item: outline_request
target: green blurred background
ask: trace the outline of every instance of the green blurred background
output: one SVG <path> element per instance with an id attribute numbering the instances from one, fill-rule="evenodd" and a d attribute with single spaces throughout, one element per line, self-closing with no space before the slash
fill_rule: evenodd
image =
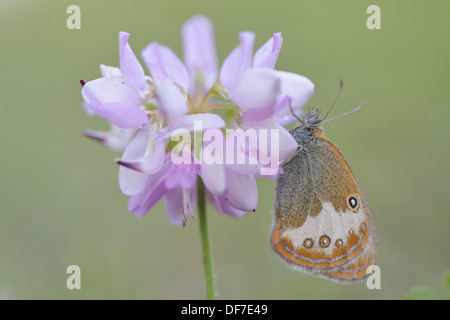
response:
<path id="1" fill-rule="evenodd" d="M 365 284 L 343 285 L 290 270 L 275 257 L 268 244 L 273 196 L 273 181 L 259 180 L 259 205 L 256 212 L 239 219 L 218 215 L 211 206 L 208 211 L 219 299 L 402 299 L 414 285 L 440 286 L 444 274 L 450 267 L 449 233 L 450 217 L 449 177 L 450 63 L 448 1 L 225 1 L 26 1 L 0 0 L 1 185 L 0 190 L 0 297 L 14 299 L 205 299 L 204 280 L 198 223 L 191 219 L 185 228 L 171 226 L 167 219 L 162 201 L 144 218 L 138 219 L 126 209 L 127 199 L 118 188 L 118 167 L 112 159 L 121 156 L 83 137 L 83 129 L 107 130 L 106 120 L 88 117 L 82 109 L 79 79 L 91 80 L 100 77 L 99 64 L 118 66 L 118 31 L 131 32 L 130 44 L 137 54 L 154 39 L 170 47 L 181 57 L 180 27 L 193 14 L 204 14 L 214 21 L 220 63 L 238 43 L 238 31 L 249 30 L 256 32 L 256 49 L 276 32 L 283 32 L 284 42 L 276 68 L 306 75 L 316 84 L 317 89 L 308 106 L 327 109 L 338 90 L 338 78 L 344 79 L 344 90 L 331 116 L 349 111 L 362 102 L 367 104 L 363 111 L 326 124 L 327 135 L 343 152 L 365 191 L 376 226 L 379 245 L 378 264 L 381 269 L 381 290 L 368 290 Z M 67 8 L 72 3 L 81 7 L 81 30 L 66 29 Z M 381 9 L 381 30 L 368 30 L 366 7 L 377 3 Z M 73 264 L 81 266 L 81 290 L 68 290 L 66 268 Z"/>

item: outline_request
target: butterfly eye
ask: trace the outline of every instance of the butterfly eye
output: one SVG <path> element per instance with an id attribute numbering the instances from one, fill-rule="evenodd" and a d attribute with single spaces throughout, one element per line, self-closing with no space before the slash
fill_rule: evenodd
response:
<path id="1" fill-rule="evenodd" d="M 309 249 L 310 248 L 313 246 L 313 240 L 309 238 L 307 239 L 305 239 L 303 245 L 307 248 Z"/>
<path id="2" fill-rule="evenodd" d="M 341 239 L 337 239 L 335 243 L 336 247 L 341 247 L 343 245 L 343 241 Z"/>
<path id="3" fill-rule="evenodd" d="M 355 212 L 357 211 L 359 207 L 359 203 L 356 197 L 352 195 L 349 195 L 347 199 L 347 203 L 350 209 L 351 210 Z"/>
<path id="4" fill-rule="evenodd" d="M 319 240 L 321 247 L 325 248 L 329 246 L 330 244 L 330 238 L 326 235 L 322 235 L 324 236 L 321 236 Z"/>

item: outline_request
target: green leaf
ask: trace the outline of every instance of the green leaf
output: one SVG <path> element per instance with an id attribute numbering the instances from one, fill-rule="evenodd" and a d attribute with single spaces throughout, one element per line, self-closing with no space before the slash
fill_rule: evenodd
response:
<path id="1" fill-rule="evenodd" d="M 447 292 L 447 296 L 446 299 L 449 300 L 450 300 L 450 270 L 449 272 L 448 270 L 444 276 L 444 285 Z"/>
<path id="2" fill-rule="evenodd" d="M 407 300 L 442 300 L 442 297 L 438 294 L 434 288 L 426 286 L 417 286 L 413 288 L 412 288 L 405 298 Z"/>
<path id="3" fill-rule="evenodd" d="M 444 276 L 444 284 L 446 289 L 450 294 L 450 271 L 447 271 L 445 275 Z"/>

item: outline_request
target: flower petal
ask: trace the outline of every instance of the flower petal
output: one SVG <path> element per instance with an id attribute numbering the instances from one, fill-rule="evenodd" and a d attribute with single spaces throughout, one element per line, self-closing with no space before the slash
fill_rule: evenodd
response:
<path id="1" fill-rule="evenodd" d="M 223 165 L 214 163 L 208 164 L 203 161 L 200 165 L 200 171 L 202 179 L 207 189 L 212 193 L 216 195 L 220 195 L 223 194 L 226 188 L 226 183 L 225 170 Z"/>
<path id="2" fill-rule="evenodd" d="M 142 56 L 152 76 L 156 82 L 163 82 L 161 81 L 169 80 L 187 90 L 190 81 L 188 71 L 182 62 L 171 49 L 156 42 L 151 42 L 142 52 Z"/>
<path id="3" fill-rule="evenodd" d="M 290 97 L 286 96 L 282 98 L 278 98 L 276 102 L 266 107 L 254 109 L 250 109 L 244 112 L 243 113 L 243 121 L 246 123 L 250 123 L 259 122 L 281 112 L 283 110 L 289 105 L 290 101 Z"/>
<path id="4" fill-rule="evenodd" d="M 119 171 L 119 184 L 120 188 L 124 194 L 129 195 L 133 195 L 139 193 L 145 186 L 147 182 L 148 174 L 143 173 L 126 167 L 121 165 Z M 151 141 L 147 130 L 140 130 L 135 137 L 130 143 L 126 149 L 122 157 L 122 161 L 127 162 L 132 162 L 143 157 Z"/>
<path id="5" fill-rule="evenodd" d="M 154 149 L 151 154 L 142 158 L 142 164 L 141 168 L 143 172 L 149 173 L 153 173 L 161 169 L 165 158 L 165 146 L 163 142 L 161 141 L 155 141 L 154 144 Z"/>
<path id="6" fill-rule="evenodd" d="M 196 82 L 199 78 L 203 80 L 202 86 L 207 89 L 211 88 L 217 79 L 218 75 L 218 69 L 217 56 L 214 35 L 213 24 L 209 19 L 201 15 L 196 15 L 187 21 L 182 28 L 182 34 L 184 58 L 185 63 L 191 77 L 191 88 L 194 89 Z"/>
<path id="7" fill-rule="evenodd" d="M 184 190 L 177 188 L 167 191 L 165 199 L 167 214 L 168 218 L 171 223 L 175 225 L 179 225 L 183 224 L 183 216 L 186 214 L 188 217 L 194 215 L 193 208 L 197 203 L 197 196 L 196 189 L 194 186 L 193 188 Z"/>
<path id="8" fill-rule="evenodd" d="M 240 174 L 232 170 L 227 170 L 226 175 L 226 183 L 227 185 L 226 198 L 234 208 L 244 211 L 248 212 L 256 210 L 258 202 L 258 194 L 256 181 L 254 175 L 248 175 Z"/>
<path id="9" fill-rule="evenodd" d="M 130 197 L 128 204 L 128 210 L 134 213 L 136 217 L 141 217 L 145 216 L 148 211 L 154 206 L 167 191 L 165 188 L 163 183 L 155 184 L 151 183 L 154 181 L 149 177 L 146 187 L 139 193 Z"/>
<path id="10" fill-rule="evenodd" d="M 272 38 L 267 41 L 260 49 L 258 49 L 254 56 L 253 61 L 253 68 L 274 68 L 283 42 L 283 37 L 282 39 L 281 33 L 275 33 Z"/>
<path id="11" fill-rule="evenodd" d="M 181 225 L 183 220 L 183 216 L 184 210 L 183 206 L 182 191 L 179 187 L 171 190 L 167 190 L 165 200 L 167 215 L 170 222 L 174 225 Z"/>
<path id="12" fill-rule="evenodd" d="M 108 148 L 114 151 L 124 151 L 128 144 L 129 144 L 136 134 L 136 130 L 128 129 L 123 129 L 111 124 L 111 130 L 107 132 L 102 132 L 90 130 L 85 130 L 84 135 L 103 144 Z"/>
<path id="13" fill-rule="evenodd" d="M 278 137 L 278 139 L 275 139 L 271 136 L 268 136 L 267 142 L 267 148 L 259 148 L 259 152 L 265 152 L 266 154 L 276 158 L 276 161 L 282 161 L 287 159 L 291 157 L 296 151 L 298 147 L 298 144 L 289 131 L 279 124 L 278 122 L 271 118 L 269 118 L 257 123 L 252 123 L 251 127 L 257 130 L 264 130 L 268 131 L 272 136 L 273 130 L 275 130 Z M 276 151 L 277 155 L 270 154 Z M 258 133 L 258 135 L 261 139 L 262 135 Z"/>
<path id="14" fill-rule="evenodd" d="M 148 175 L 126 167 L 124 166 L 120 166 L 119 171 L 119 185 L 122 192 L 126 195 L 133 195 L 138 193 L 142 191 L 145 187 Z"/>
<path id="15" fill-rule="evenodd" d="M 256 69 L 251 69 L 244 72 L 235 82 L 230 89 L 230 97 L 232 101 L 240 107 L 245 110 L 256 108 L 262 108 L 270 106 L 275 103 L 280 91 L 280 80 L 276 72 L 267 68 L 258 68 Z"/>
<path id="16" fill-rule="evenodd" d="M 259 174 L 261 165 L 258 160 L 258 140 L 257 131 L 252 128 L 247 131 L 240 129 L 235 130 L 231 135 L 229 131 L 225 143 L 225 163 L 226 167 L 240 174 Z M 250 130 L 254 130 L 252 135 Z"/>
<path id="17" fill-rule="evenodd" d="M 116 76 L 122 76 L 122 72 L 121 72 L 120 68 L 115 67 L 111 66 L 107 66 L 103 64 L 100 65 L 100 70 L 103 77 L 107 77 L 108 78 Z"/>
<path id="18" fill-rule="evenodd" d="M 143 157 L 149 145 L 153 143 L 151 136 L 148 129 L 144 127 L 144 129 L 138 131 L 138 132 L 134 138 L 130 143 L 126 149 L 122 157 L 122 160 L 127 161 L 133 161 L 139 159 Z"/>
<path id="19" fill-rule="evenodd" d="M 142 101 L 138 93 L 134 88 L 127 84 L 124 77 L 120 76 L 112 76 L 114 77 L 101 78 L 88 82 L 83 86 L 81 91 L 83 98 L 88 105 L 98 105 L 112 102 L 138 106 L 142 104 Z"/>
<path id="20" fill-rule="evenodd" d="M 219 196 L 215 195 L 214 198 L 215 205 L 219 215 L 222 215 L 222 213 L 225 213 L 229 215 L 237 218 L 241 217 L 246 214 L 246 211 L 239 210 L 235 208 L 231 205 L 229 201 L 226 200 L 226 196 L 224 195 Z"/>
<path id="21" fill-rule="evenodd" d="M 96 114 L 89 105 L 85 102 L 84 103 L 83 101 L 82 106 L 84 110 L 88 116 L 95 116 Z"/>
<path id="22" fill-rule="evenodd" d="M 213 128 L 221 128 L 225 126 L 225 121 L 219 116 L 215 114 L 192 114 L 188 115 L 184 115 L 179 121 L 179 122 L 173 125 L 170 124 L 162 130 L 160 134 L 156 139 L 161 139 L 170 137 L 173 131 L 177 129 L 185 129 L 190 132 L 202 131 Z"/>
<path id="23" fill-rule="evenodd" d="M 242 32 L 239 34 L 240 44 L 235 48 L 234 48 L 224 61 L 221 68 L 220 73 L 220 79 L 223 85 L 229 88 L 237 78 L 245 71 L 251 67 L 253 48 L 255 36 L 253 32 Z"/>
<path id="24" fill-rule="evenodd" d="M 281 83 L 281 88 L 280 97 L 289 97 L 291 105 L 293 110 L 297 112 L 307 103 L 314 93 L 315 87 L 313 83 L 307 78 L 303 76 L 297 74 L 281 71 L 277 71 L 278 76 L 280 77 Z M 280 124 L 285 125 L 291 122 L 295 119 L 292 114 L 291 110 L 288 108 L 289 104 L 288 102 L 283 110 L 275 115 L 275 118 Z"/>
<path id="25" fill-rule="evenodd" d="M 198 169 L 198 165 L 193 163 L 193 158 L 190 164 L 182 163 L 177 164 L 173 163 L 170 164 L 165 182 L 165 187 L 168 189 L 173 189 L 179 187 L 185 189 L 190 188 L 194 185 L 196 181 L 196 177 Z"/>
<path id="26" fill-rule="evenodd" d="M 89 107 L 99 115 L 118 127 L 125 129 L 135 129 L 140 128 L 149 123 L 148 115 L 141 109 L 133 105 L 118 103 L 105 103 L 107 104 L 96 105 L 92 105 Z"/>
<path id="27" fill-rule="evenodd" d="M 162 116 L 168 119 L 169 124 L 177 124 L 180 120 L 183 115 L 188 111 L 187 105 L 187 101 L 185 97 L 182 93 L 177 85 L 170 81 L 166 80 L 157 84 L 156 99 L 158 109 L 161 113 Z"/>
<path id="28" fill-rule="evenodd" d="M 155 141 L 153 149 L 149 155 L 144 155 L 143 157 L 132 161 L 126 161 L 122 159 L 117 161 L 117 163 L 123 166 L 134 170 L 140 172 L 148 174 L 153 174 L 161 169 L 165 158 L 165 147 L 162 141 Z M 147 154 L 149 149 L 147 146 L 146 154 Z"/>
<path id="29" fill-rule="evenodd" d="M 144 91 L 148 89 L 150 85 L 146 82 L 144 71 L 137 58 L 128 43 L 129 34 L 125 32 L 119 32 L 119 49 L 120 69 L 124 77 L 129 84 L 140 91 Z"/>
<path id="30" fill-rule="evenodd" d="M 146 181 L 144 188 L 139 192 L 135 194 L 131 195 L 130 199 L 128 203 L 128 210 L 136 213 L 144 204 L 148 202 L 148 200 L 158 188 L 160 192 L 165 191 L 164 183 L 163 182 L 167 175 L 167 170 L 169 163 L 171 162 L 167 161 L 163 164 L 163 168 L 154 174 L 148 175 Z M 150 209 L 148 207 L 147 211 Z"/>

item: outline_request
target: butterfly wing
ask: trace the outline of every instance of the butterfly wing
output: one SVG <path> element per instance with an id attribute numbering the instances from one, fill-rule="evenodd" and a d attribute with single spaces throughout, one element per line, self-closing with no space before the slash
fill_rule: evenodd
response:
<path id="1" fill-rule="evenodd" d="M 340 282 L 350 282 L 359 281 L 367 277 L 366 268 L 375 263 L 376 251 L 376 241 L 374 224 L 364 195 L 354 175 L 343 156 L 334 144 L 328 139 L 321 137 L 313 140 L 302 150 L 288 162 L 283 165 L 284 174 L 279 175 L 276 184 L 276 192 L 274 210 L 275 217 L 271 240 L 274 251 L 285 261 L 295 268 Z"/>

